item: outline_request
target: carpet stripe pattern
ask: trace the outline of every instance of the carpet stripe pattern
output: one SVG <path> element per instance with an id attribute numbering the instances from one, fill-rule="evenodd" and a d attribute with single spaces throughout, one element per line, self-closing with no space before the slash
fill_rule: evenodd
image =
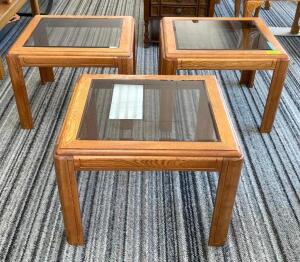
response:
<path id="1" fill-rule="evenodd" d="M 30 131 L 20 129 L 16 107 L 8 74 L 0 84 L 0 261 L 225 261 L 290 261 L 295 262 L 300 260 L 300 96 L 300 37 L 278 38 L 289 54 L 291 59 L 288 73 L 273 131 L 269 134 L 260 134 L 258 128 L 260 123 L 272 73 L 268 71 L 257 72 L 255 86 L 251 90 L 239 84 L 240 71 L 182 71 L 181 74 L 216 74 L 224 95 L 234 125 L 237 131 L 245 157 L 245 162 L 226 245 L 216 248 L 207 246 L 210 225 L 218 178 L 217 173 L 193 172 L 83 172 L 78 173 L 79 194 L 85 233 L 87 241 L 85 246 L 76 248 L 67 244 L 65 236 L 53 165 L 53 149 L 75 84 L 82 73 L 115 73 L 115 69 L 85 68 L 54 68 L 56 82 L 41 86 L 37 68 L 25 68 L 24 73 L 36 128 Z M 143 1 L 139 0 L 73 0 L 55 0 L 52 14 L 131 15 L 136 18 L 137 46 L 137 74 L 157 74 L 158 46 L 143 48 Z M 269 26 L 288 26 L 292 24 L 295 3 L 279 3 L 273 5 L 270 11 L 262 11 L 261 16 Z M 1 31 L 0 51 L 3 59 L 11 45 L 30 19 L 23 17 L 17 25 L 8 27 Z M 233 0 L 223 0 L 221 5 L 216 5 L 215 16 L 233 16 Z"/>

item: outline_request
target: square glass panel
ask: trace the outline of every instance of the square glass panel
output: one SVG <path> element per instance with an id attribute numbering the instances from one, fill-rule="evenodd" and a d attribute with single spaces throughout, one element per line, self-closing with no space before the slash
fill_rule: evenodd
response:
<path id="1" fill-rule="evenodd" d="M 172 81 L 150 80 L 93 80 L 88 96 L 77 137 L 77 139 L 84 140 L 126 140 L 149 141 L 219 141 L 219 137 L 212 112 L 204 81 Z"/>
<path id="2" fill-rule="evenodd" d="M 175 20 L 173 23 L 176 41 L 176 46 L 177 50 L 272 50 L 272 45 L 267 40 L 257 27 L 253 21 L 223 20 Z"/>
<path id="3" fill-rule="evenodd" d="M 123 19 L 95 18 L 42 18 L 25 44 L 24 47 L 65 47 L 74 48 L 78 47 L 83 48 L 118 48 L 122 29 Z"/>

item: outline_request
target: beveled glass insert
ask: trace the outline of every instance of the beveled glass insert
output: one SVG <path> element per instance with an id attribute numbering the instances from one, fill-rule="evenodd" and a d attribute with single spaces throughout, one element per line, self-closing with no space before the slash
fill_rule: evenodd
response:
<path id="1" fill-rule="evenodd" d="M 207 93 L 204 81 L 172 81 L 150 80 L 93 80 L 88 96 L 81 122 L 79 131 L 77 135 L 77 139 L 86 140 L 122 140 L 155 141 L 219 141 L 219 138 Z"/>
<path id="2" fill-rule="evenodd" d="M 225 20 L 175 20 L 173 23 L 176 41 L 176 46 L 178 50 L 272 50 L 272 47 L 264 36 L 257 27 L 253 21 Z"/>
<path id="3" fill-rule="evenodd" d="M 25 44 L 24 47 L 65 47 L 74 48 L 78 47 L 83 48 L 118 48 L 122 29 L 123 19 L 97 18 L 42 18 Z"/>

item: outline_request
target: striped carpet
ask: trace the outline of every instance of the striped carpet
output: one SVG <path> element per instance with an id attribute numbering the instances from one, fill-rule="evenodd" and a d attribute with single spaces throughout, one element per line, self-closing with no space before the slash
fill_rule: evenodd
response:
<path id="1" fill-rule="evenodd" d="M 15 102 L 12 93 L 10 80 L 7 75 L 0 85 L 0 261 L 214 261 L 300 261 L 300 103 L 300 37 L 279 39 L 291 57 L 290 66 L 274 128 L 271 134 L 260 134 L 258 130 L 272 73 L 267 71 L 257 73 L 254 90 L 238 84 L 240 73 L 236 71 L 208 72 L 182 72 L 191 74 L 200 73 L 212 73 L 216 75 L 220 83 L 245 156 L 245 163 L 226 245 L 219 248 L 208 247 L 207 244 L 217 182 L 217 174 L 182 172 L 83 172 L 78 175 L 79 190 L 85 234 L 87 241 L 85 246 L 76 248 L 66 243 L 56 184 L 52 155 L 55 143 L 75 82 L 83 72 L 113 72 L 115 70 L 55 68 L 55 82 L 41 87 L 37 68 L 24 70 L 36 128 L 30 131 L 20 129 Z M 137 22 L 138 45 L 137 54 L 137 73 L 157 74 L 157 47 L 143 48 L 143 0 L 55 0 L 52 13 L 59 14 L 133 15 Z M 290 26 L 296 6 L 292 3 L 276 3 L 270 11 L 263 11 L 261 15 L 268 24 L 274 26 Z M 3 58 L 9 47 L 28 22 L 28 18 L 23 18 L 18 24 L 1 31 L 0 51 Z M 224 0 L 216 8 L 216 16 L 233 16 L 233 0 Z"/>

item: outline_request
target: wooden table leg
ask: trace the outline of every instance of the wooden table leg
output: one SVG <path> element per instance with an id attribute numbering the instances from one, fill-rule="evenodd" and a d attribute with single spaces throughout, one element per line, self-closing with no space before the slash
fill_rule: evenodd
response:
<path id="1" fill-rule="evenodd" d="M 209 245 L 214 246 L 220 246 L 224 244 L 227 238 L 228 229 L 230 224 L 236 193 L 238 187 L 243 161 L 242 159 L 224 159 L 223 161 L 222 168 L 219 179 L 217 192 L 215 205 L 214 209 L 212 222 L 210 232 L 209 241 Z"/>
<path id="2" fill-rule="evenodd" d="M 259 12 L 260 9 L 263 3 L 263 1 L 261 0 L 244 0 L 243 15 L 245 17 L 252 17 L 254 13 L 254 16 L 258 16 Z"/>
<path id="3" fill-rule="evenodd" d="M 291 34 L 298 34 L 299 32 L 299 28 L 300 12 L 300 2 L 298 2 L 296 11 L 295 15 L 291 29 Z"/>
<path id="4" fill-rule="evenodd" d="M 53 82 L 54 80 L 54 75 L 53 68 L 49 67 L 39 67 L 40 76 L 41 80 L 41 84 L 43 85 L 49 82 Z"/>
<path id="5" fill-rule="evenodd" d="M 241 0 L 235 0 L 235 9 L 234 14 L 235 12 L 235 17 L 239 17 L 241 5 Z"/>
<path id="6" fill-rule="evenodd" d="M 1 58 L 0 59 L 0 79 L 3 79 L 4 77 L 4 68 Z"/>
<path id="7" fill-rule="evenodd" d="M 77 184 L 73 160 L 70 158 L 54 155 L 55 161 L 56 178 L 58 187 L 64 222 L 66 235 L 68 243 L 72 245 L 83 245 L 84 243 L 83 227 L 82 226 L 78 193 Z"/>
<path id="8" fill-rule="evenodd" d="M 8 55 L 7 58 L 7 62 L 13 89 L 16 101 L 18 111 L 21 124 L 22 128 L 28 129 L 32 129 L 33 127 L 33 123 L 31 111 L 27 93 L 24 79 L 23 74 L 22 67 L 19 60 L 17 56 L 12 55 Z"/>
<path id="9" fill-rule="evenodd" d="M 177 69 L 176 65 L 176 61 L 174 61 L 168 60 L 163 57 L 161 57 L 160 60 L 161 60 L 160 67 L 160 74 L 165 75 L 176 75 Z"/>
<path id="10" fill-rule="evenodd" d="M 213 17 L 214 15 L 215 8 L 216 0 L 210 0 L 209 3 L 209 10 L 208 15 L 209 17 Z"/>
<path id="11" fill-rule="evenodd" d="M 118 74 L 126 74 L 130 75 L 135 74 L 134 62 L 134 58 L 132 57 L 130 58 L 123 58 L 118 60 Z"/>
<path id="12" fill-rule="evenodd" d="M 255 77 L 256 71 L 254 70 L 245 70 L 241 71 L 240 85 L 241 84 L 245 84 L 248 88 L 252 88 L 254 84 Z"/>
<path id="13" fill-rule="evenodd" d="M 266 0 L 268 1 L 265 1 L 264 9 L 269 10 L 271 8 L 271 4 L 270 1 Z"/>
<path id="14" fill-rule="evenodd" d="M 32 13 L 34 16 L 37 15 L 41 14 L 40 13 L 40 10 L 38 0 L 30 0 L 31 7 Z"/>
<path id="15" fill-rule="evenodd" d="M 288 60 L 280 60 L 282 61 L 278 61 L 274 70 L 270 88 L 269 91 L 265 107 L 261 125 L 260 130 L 262 132 L 270 132 L 272 128 L 276 113 L 277 109 L 278 108 L 282 90 L 284 85 L 284 83 L 288 69 Z"/>

